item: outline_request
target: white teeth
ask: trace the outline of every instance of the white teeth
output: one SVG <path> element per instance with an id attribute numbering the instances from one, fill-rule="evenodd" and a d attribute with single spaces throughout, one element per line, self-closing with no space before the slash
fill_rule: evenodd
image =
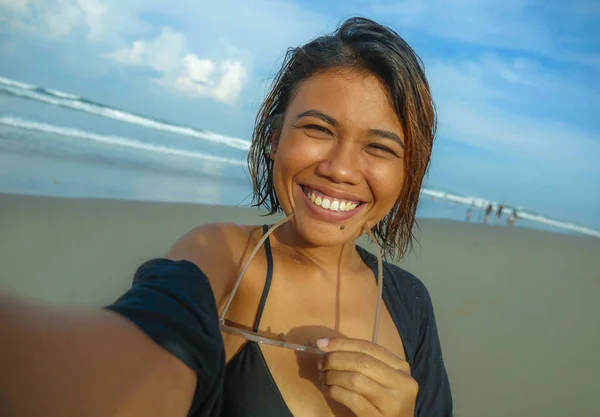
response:
<path id="1" fill-rule="evenodd" d="M 322 197 L 311 190 L 307 192 L 308 196 L 313 203 L 325 209 L 333 211 L 341 211 L 341 212 L 354 210 L 358 205 L 357 203 L 354 203 L 327 198 Z"/>

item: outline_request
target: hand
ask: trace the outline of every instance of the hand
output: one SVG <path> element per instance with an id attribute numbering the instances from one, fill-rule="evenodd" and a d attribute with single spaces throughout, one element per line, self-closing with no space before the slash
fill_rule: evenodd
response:
<path id="1" fill-rule="evenodd" d="M 409 364 L 396 356 L 381 346 L 364 340 L 344 338 L 318 339 L 317 345 L 326 355 L 320 360 L 318 365 L 325 394 L 349 408 L 357 417 L 413 417 L 418 389 L 418 383 L 411 377 Z"/>

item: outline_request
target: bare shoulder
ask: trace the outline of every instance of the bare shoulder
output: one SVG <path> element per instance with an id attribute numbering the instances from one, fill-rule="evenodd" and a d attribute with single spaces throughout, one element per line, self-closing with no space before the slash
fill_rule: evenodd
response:
<path id="1" fill-rule="evenodd" d="M 262 231 L 260 226 L 250 226 L 231 223 L 210 223 L 196 227 L 185 234 L 176 241 L 167 254 L 167 258 L 174 260 L 186 260 L 197 265 L 208 277 L 214 292 L 217 304 L 226 296 L 241 267 L 242 261 L 260 238 Z"/>

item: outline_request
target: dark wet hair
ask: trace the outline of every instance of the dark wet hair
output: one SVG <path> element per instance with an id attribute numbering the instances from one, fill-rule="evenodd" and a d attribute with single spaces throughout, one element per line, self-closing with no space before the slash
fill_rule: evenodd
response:
<path id="1" fill-rule="evenodd" d="M 253 184 L 253 206 L 268 208 L 271 215 L 281 210 L 273 185 L 273 162 L 270 158 L 270 146 L 274 135 L 279 135 L 284 115 L 301 82 L 313 76 L 335 68 L 354 68 L 377 76 L 386 87 L 404 131 L 405 140 L 404 183 L 399 199 L 387 215 L 372 230 L 387 257 L 403 257 L 412 247 L 414 238 L 413 229 L 422 183 L 429 165 L 436 128 L 436 113 L 422 61 L 407 43 L 392 29 L 365 18 L 354 17 L 344 21 L 333 34 L 320 37 L 301 47 L 292 48 L 288 50 L 281 68 L 274 80 L 270 91 L 260 109 L 256 119 L 248 161 Z"/>

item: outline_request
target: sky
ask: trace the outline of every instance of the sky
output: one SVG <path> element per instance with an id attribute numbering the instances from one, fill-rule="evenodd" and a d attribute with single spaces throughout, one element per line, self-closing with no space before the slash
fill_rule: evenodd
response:
<path id="1" fill-rule="evenodd" d="M 364 16 L 392 27 L 411 44 L 424 61 L 438 111 L 439 127 L 427 185 L 433 187 L 530 208 L 546 215 L 600 228 L 600 0 L 549 1 L 535 0 L 373 0 L 294 1 L 290 0 L 176 0 L 0 0 L 0 76 L 75 94 L 136 113 L 248 139 L 262 98 L 288 47 L 297 46 L 334 29 L 345 17 Z"/>

